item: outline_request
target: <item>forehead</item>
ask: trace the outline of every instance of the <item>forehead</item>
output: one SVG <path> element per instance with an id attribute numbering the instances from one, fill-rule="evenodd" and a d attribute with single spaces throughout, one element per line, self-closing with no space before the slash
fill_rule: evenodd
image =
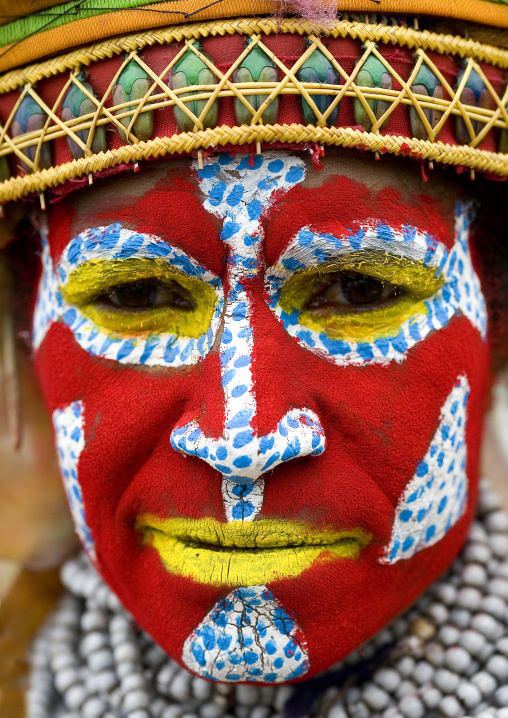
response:
<path id="1" fill-rule="evenodd" d="M 335 219 L 345 224 L 378 219 L 397 226 L 407 224 L 420 227 L 446 243 L 453 234 L 454 208 L 458 189 L 435 172 L 425 184 L 418 163 L 397 158 L 384 157 L 377 163 L 372 156 L 341 150 L 328 150 L 321 170 L 314 170 L 308 153 L 299 153 L 307 168 L 305 179 L 296 187 L 277 199 L 263 217 L 264 225 L 286 242 L 302 225 Z M 189 159 L 145 163 L 139 172 L 99 181 L 92 187 L 72 193 L 52 207 L 50 218 L 50 236 L 53 255 L 58 258 L 71 238 L 88 228 L 119 222 L 128 229 L 153 234 L 190 249 L 198 261 L 210 262 L 210 252 L 222 253 L 225 249 L 219 237 L 222 221 L 203 209 L 204 198 Z M 281 152 L 281 157 L 291 153 Z"/>

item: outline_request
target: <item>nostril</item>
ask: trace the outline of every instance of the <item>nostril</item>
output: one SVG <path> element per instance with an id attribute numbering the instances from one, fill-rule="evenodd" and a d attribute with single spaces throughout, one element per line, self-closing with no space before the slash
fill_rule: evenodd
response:
<path id="1" fill-rule="evenodd" d="M 274 432 L 260 436 L 251 428 L 252 410 L 242 410 L 226 423 L 223 435 L 218 438 L 206 437 L 196 420 L 174 428 L 171 437 L 171 444 L 176 451 L 202 459 L 222 476 L 222 490 L 227 520 L 253 520 L 262 506 L 264 491 L 264 474 L 275 469 L 278 465 L 299 457 L 317 456 L 325 450 L 326 444 L 325 434 L 318 417 L 311 409 L 290 409 L 278 423 Z M 247 426 L 245 430 L 237 431 Z"/>
<path id="2" fill-rule="evenodd" d="M 290 410 L 278 423 L 277 428 L 269 434 L 260 436 L 256 434 L 250 425 L 253 413 L 249 410 L 243 410 L 226 423 L 223 435 L 218 438 L 207 437 L 196 420 L 174 428 L 171 437 L 171 443 L 175 450 L 202 459 L 230 481 L 239 484 L 249 484 L 259 480 L 266 471 L 275 469 L 278 464 L 300 457 L 320 455 L 326 448 L 325 434 L 318 417 L 312 410 L 303 408 Z M 240 432 L 235 430 L 250 427 Z"/>

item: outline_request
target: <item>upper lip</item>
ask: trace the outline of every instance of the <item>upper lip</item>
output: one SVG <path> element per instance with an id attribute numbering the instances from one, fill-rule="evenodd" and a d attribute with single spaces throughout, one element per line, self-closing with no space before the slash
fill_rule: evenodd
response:
<path id="1" fill-rule="evenodd" d="M 294 547 L 335 545 L 343 541 L 357 541 L 361 546 L 365 546 L 371 541 L 371 535 L 359 528 L 338 530 L 333 527 L 316 528 L 310 524 L 279 519 L 263 519 L 251 522 L 242 522 L 222 523 L 213 518 L 193 519 L 180 518 L 166 519 L 144 514 L 138 518 L 137 527 L 141 530 L 150 530 L 159 531 L 168 536 L 186 543 L 200 544 L 232 549 L 270 549 Z"/>

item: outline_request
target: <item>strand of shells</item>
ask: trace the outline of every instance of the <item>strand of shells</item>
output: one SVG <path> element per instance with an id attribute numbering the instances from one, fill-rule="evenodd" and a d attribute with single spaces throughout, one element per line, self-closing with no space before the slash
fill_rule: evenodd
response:
<path id="1" fill-rule="evenodd" d="M 393 646 L 369 679 L 358 687 L 351 682 L 324 690 L 311 715 L 327 718 L 508 718 L 508 515 L 502 511 L 500 499 L 484 480 L 480 487 L 478 518 L 472 527 L 465 548 L 446 576 L 434 584 L 407 612 L 331 670 L 355 667 L 387 646 Z M 33 645 L 31 681 L 27 696 L 28 718 L 283 718 L 285 704 L 298 686 L 264 687 L 212 683 L 193 676 L 172 660 L 146 633 L 140 630 L 83 555 L 65 564 L 61 577 L 68 591 Z"/>

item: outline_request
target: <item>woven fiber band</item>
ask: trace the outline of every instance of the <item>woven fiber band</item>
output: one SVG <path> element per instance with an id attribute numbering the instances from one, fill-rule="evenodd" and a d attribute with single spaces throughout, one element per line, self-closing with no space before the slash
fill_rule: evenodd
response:
<path id="1" fill-rule="evenodd" d="M 278 20 L 247 18 L 175 26 L 109 40 L 0 77 L 0 202 L 9 201 L 126 163 L 172 154 L 187 154 L 222 146 L 246 146 L 250 152 L 272 143 L 345 146 L 397 154 L 508 176 L 508 90 L 504 74 L 508 66 L 508 51 L 455 36 L 448 36 L 401 26 L 371 24 L 342 20 L 317 36 L 313 24 L 294 18 Z"/>

